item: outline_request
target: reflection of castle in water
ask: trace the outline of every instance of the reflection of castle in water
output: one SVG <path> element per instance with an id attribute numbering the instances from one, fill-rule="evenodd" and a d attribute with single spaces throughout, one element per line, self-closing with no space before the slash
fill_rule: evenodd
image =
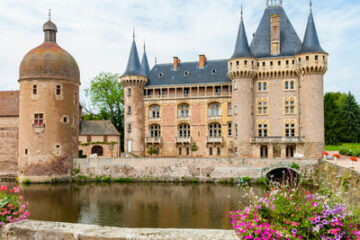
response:
<path id="1" fill-rule="evenodd" d="M 243 189 L 228 185 L 209 185 L 201 184 L 197 185 L 187 184 L 123 184 L 99 185 L 95 184 L 81 185 L 62 184 L 57 186 L 47 185 L 40 185 L 22 186 L 21 190 L 30 204 L 31 219 L 53 221 L 93 224 L 124 227 L 178 228 L 230 228 L 227 212 L 238 208 L 241 203 L 246 204 Z M 265 191 L 260 188 L 255 188 L 259 195 Z"/>

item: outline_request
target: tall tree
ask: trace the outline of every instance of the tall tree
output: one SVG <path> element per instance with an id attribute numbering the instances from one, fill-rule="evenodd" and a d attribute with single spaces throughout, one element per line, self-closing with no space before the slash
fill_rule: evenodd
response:
<path id="1" fill-rule="evenodd" d="M 124 132 L 124 123 L 123 125 L 124 117 L 124 90 L 122 86 L 119 81 L 119 74 L 101 72 L 99 75 L 91 79 L 91 84 L 89 89 L 85 89 L 86 96 L 90 98 L 91 103 L 95 108 L 97 112 L 86 111 L 88 112 L 83 115 L 83 119 L 110 120 L 111 120 L 122 136 Z M 122 147 L 123 149 L 123 142 Z"/>
<path id="2" fill-rule="evenodd" d="M 326 93 L 324 99 L 324 105 L 325 127 L 325 143 L 328 145 L 336 145 L 340 143 L 341 139 L 342 127 L 342 123 L 340 115 L 340 107 L 336 101 L 338 100 L 338 96 L 337 93 Z"/>
<path id="3" fill-rule="evenodd" d="M 360 110 L 359 106 L 356 101 L 355 97 L 349 92 L 346 97 L 343 104 L 341 114 L 344 121 L 344 133 L 346 137 L 346 141 L 348 142 L 355 143 L 360 141 Z"/>

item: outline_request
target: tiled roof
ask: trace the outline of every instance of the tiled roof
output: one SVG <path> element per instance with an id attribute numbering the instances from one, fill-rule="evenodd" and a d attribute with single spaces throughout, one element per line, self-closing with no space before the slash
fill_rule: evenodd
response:
<path id="1" fill-rule="evenodd" d="M 19 116 L 19 98 L 20 92 L 18 91 L 0 91 L 0 117 L 3 116 L 3 117 L 8 116 Z"/>
<path id="2" fill-rule="evenodd" d="M 236 44 L 235 46 L 235 50 L 233 54 L 232 58 L 249 57 L 252 57 L 249 46 L 247 37 L 243 20 L 242 16 L 241 18 L 241 21 L 239 27 Z"/>
<path id="3" fill-rule="evenodd" d="M 153 67 L 149 75 L 149 80 L 146 86 L 154 86 L 177 85 L 206 84 L 221 83 L 229 83 L 231 82 L 227 75 L 228 70 L 227 65 L 227 60 L 207 60 L 204 68 L 199 68 L 199 62 L 186 62 L 180 63 L 176 71 L 173 70 L 173 64 L 158 64 Z"/>
<path id="4" fill-rule="evenodd" d="M 270 35 L 271 37 L 270 28 L 270 15 L 280 15 L 280 48 L 281 54 L 275 57 L 282 56 L 292 56 L 298 54 L 302 48 L 302 44 L 297 34 L 287 16 L 284 10 L 280 5 L 276 7 L 270 7 L 266 9 L 250 46 L 251 53 L 254 57 L 259 58 L 273 57 L 270 53 Z"/>
<path id="5" fill-rule="evenodd" d="M 142 75 L 147 76 L 149 75 L 150 71 L 149 63 L 148 60 L 145 48 L 144 46 L 144 51 L 143 56 L 141 62 L 141 69 Z"/>
<path id="6" fill-rule="evenodd" d="M 80 124 L 80 135 L 85 136 L 91 135 L 94 136 L 119 136 L 120 134 L 110 120 L 82 120 Z"/>

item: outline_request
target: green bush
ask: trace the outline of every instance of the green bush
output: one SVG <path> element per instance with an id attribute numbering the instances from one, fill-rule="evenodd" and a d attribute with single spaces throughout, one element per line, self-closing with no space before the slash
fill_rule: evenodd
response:
<path id="1" fill-rule="evenodd" d="M 196 143 L 194 141 L 191 145 L 191 150 L 192 152 L 196 152 L 198 149 L 198 147 Z"/>
<path id="2" fill-rule="evenodd" d="M 22 182 L 25 184 L 30 184 L 31 183 L 30 179 L 26 179 Z"/>
<path id="3" fill-rule="evenodd" d="M 74 170 L 73 168 L 73 173 L 76 174 L 77 174 L 81 171 L 79 169 L 75 168 Z"/>
<path id="4" fill-rule="evenodd" d="M 109 176 L 105 177 L 103 179 L 104 182 L 110 182 L 111 181 L 111 177 Z"/>
<path id="5" fill-rule="evenodd" d="M 235 178 L 230 178 L 229 181 L 229 183 L 233 184 L 235 180 L 233 179 Z"/>
<path id="6" fill-rule="evenodd" d="M 300 169 L 300 166 L 296 163 L 292 163 L 290 167 L 294 169 Z"/>
<path id="7" fill-rule="evenodd" d="M 200 180 L 193 178 L 195 179 L 191 179 L 191 183 L 198 183 L 199 181 Z"/>
<path id="8" fill-rule="evenodd" d="M 251 180 L 251 178 L 249 177 L 243 177 L 242 180 L 243 183 L 249 183 Z"/>
<path id="9" fill-rule="evenodd" d="M 265 177 L 261 177 L 257 179 L 256 180 L 256 184 L 266 184 L 267 182 L 266 178 Z"/>

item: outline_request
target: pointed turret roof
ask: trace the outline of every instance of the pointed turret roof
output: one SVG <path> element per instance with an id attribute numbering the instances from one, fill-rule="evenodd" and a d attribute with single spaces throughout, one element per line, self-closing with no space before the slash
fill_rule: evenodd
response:
<path id="1" fill-rule="evenodd" d="M 246 33 L 244 24 L 242 10 L 241 12 L 241 19 L 238 31 L 238 33 L 235 48 L 232 58 L 248 57 L 252 57 L 250 50 Z"/>
<path id="2" fill-rule="evenodd" d="M 304 39 L 302 46 L 301 53 L 319 52 L 323 52 L 325 51 L 321 48 L 314 20 L 312 12 L 312 10 L 310 7 L 310 12 L 306 29 Z"/>
<path id="3" fill-rule="evenodd" d="M 144 45 L 144 51 L 143 56 L 141 62 L 141 71 L 143 75 L 148 76 L 150 72 L 150 69 L 148 59 L 147 57 L 145 43 Z"/>
<path id="4" fill-rule="evenodd" d="M 135 75 L 142 76 L 144 75 L 141 70 L 141 67 L 138 53 L 137 48 L 135 41 L 135 37 L 133 40 L 133 42 L 131 48 L 130 55 L 128 61 L 126 70 L 122 76 Z"/>
<path id="5" fill-rule="evenodd" d="M 265 9 L 263 16 L 251 43 L 250 48 L 252 55 L 257 58 L 272 57 L 270 49 L 271 34 L 270 23 L 270 15 L 280 15 L 280 47 L 281 51 L 280 55 L 275 56 L 277 57 L 282 56 L 292 56 L 297 54 L 301 50 L 302 44 L 297 34 L 285 12 L 281 4 L 281 0 L 278 4 L 274 4 L 278 2 L 276 0 L 275 3 Z"/>

